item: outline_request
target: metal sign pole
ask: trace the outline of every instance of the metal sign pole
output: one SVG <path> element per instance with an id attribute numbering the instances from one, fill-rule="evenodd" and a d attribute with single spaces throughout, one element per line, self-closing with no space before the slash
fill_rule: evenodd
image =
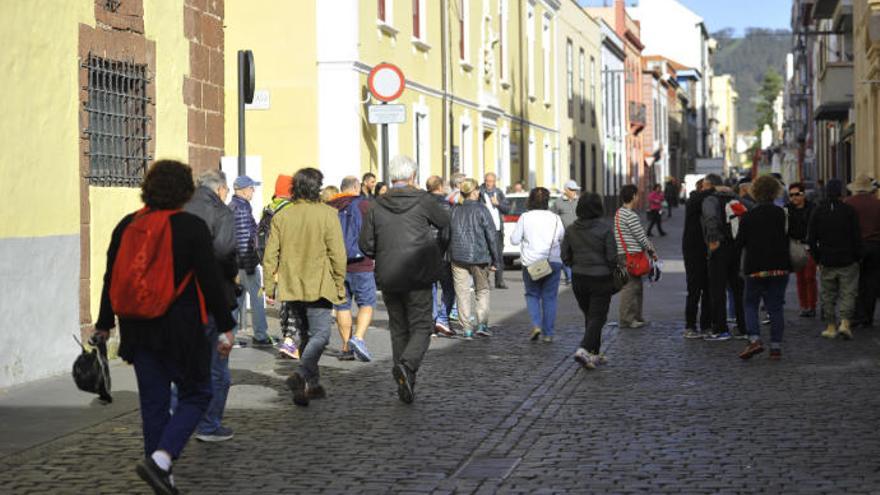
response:
<path id="1" fill-rule="evenodd" d="M 381 124 L 382 153 L 382 180 L 387 183 L 389 182 L 388 177 L 389 154 L 388 137 L 388 123 Z M 386 105 L 388 102 L 382 102 L 382 105 Z M 390 188 L 390 182 L 389 185 Z"/>
<path id="2" fill-rule="evenodd" d="M 245 60 L 245 51 L 239 50 L 237 55 L 238 71 L 238 176 L 246 175 L 246 164 L 245 133 L 245 76 L 244 72 Z"/>

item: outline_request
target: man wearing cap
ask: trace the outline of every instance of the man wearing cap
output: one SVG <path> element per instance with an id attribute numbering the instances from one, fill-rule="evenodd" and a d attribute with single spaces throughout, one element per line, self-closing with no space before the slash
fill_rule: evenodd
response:
<path id="1" fill-rule="evenodd" d="M 863 255 L 860 266 L 859 290 L 856 307 L 855 323 L 868 327 L 872 327 L 877 298 L 880 294 L 880 199 L 876 198 L 876 183 L 863 173 L 847 186 L 853 195 L 844 201 L 856 210 L 859 221 L 862 241 Z"/>
<path id="2" fill-rule="evenodd" d="M 566 229 L 577 220 L 577 216 L 576 211 L 581 187 L 573 180 L 568 180 L 563 187 L 563 194 L 554 204 L 552 208 L 553 212 L 560 216 L 563 224 Z M 568 286 L 571 282 L 572 278 L 571 267 L 563 265 L 562 271 L 564 275 L 563 283 Z"/>
<path id="3" fill-rule="evenodd" d="M 237 325 L 232 331 L 236 332 L 246 326 L 245 321 L 247 307 L 245 303 L 248 298 L 251 309 L 251 320 L 253 331 L 252 343 L 256 347 L 267 347 L 273 345 L 267 334 L 268 328 L 261 291 L 262 283 L 259 268 L 260 261 L 257 252 L 257 225 L 254 218 L 250 202 L 255 192 L 255 186 L 260 185 L 246 174 L 236 178 L 233 184 L 234 194 L 229 206 L 234 213 L 236 250 L 239 268 L 238 277 L 243 290 L 238 297 L 238 307 L 235 313 Z"/>
<path id="4" fill-rule="evenodd" d="M 494 173 L 490 172 L 484 175 L 484 183 L 480 188 L 480 199 L 488 208 L 495 225 L 496 235 L 496 245 L 499 246 L 498 252 L 503 252 L 504 240 L 504 234 L 503 230 L 504 226 L 503 216 L 509 212 L 509 205 L 506 199 L 505 195 L 501 189 L 496 187 L 497 181 L 497 177 Z M 508 289 L 504 280 L 504 265 L 503 256 L 497 256 L 495 267 L 495 287 L 499 289 Z"/>

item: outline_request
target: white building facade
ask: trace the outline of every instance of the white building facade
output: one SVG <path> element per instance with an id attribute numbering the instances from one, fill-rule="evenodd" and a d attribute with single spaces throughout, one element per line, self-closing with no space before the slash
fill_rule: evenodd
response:
<path id="1" fill-rule="evenodd" d="M 607 23 L 601 20 L 601 35 L 602 41 L 600 58 L 602 78 L 601 76 L 603 147 L 604 192 L 606 199 L 617 195 L 620 187 L 625 183 L 627 158 L 626 153 L 626 121 L 625 114 L 626 108 L 625 85 L 625 49 L 624 42 Z"/>
<path id="2" fill-rule="evenodd" d="M 709 110 L 711 99 L 709 82 L 713 73 L 711 65 L 712 41 L 709 37 L 703 18 L 692 11 L 676 0 L 641 0 L 637 7 L 628 8 L 627 12 L 641 24 L 641 40 L 645 47 L 643 54 L 647 56 L 658 55 L 671 59 L 697 72 L 696 87 L 694 93 L 695 99 L 693 103 L 696 109 L 697 139 L 696 149 L 698 156 L 708 156 L 709 120 L 711 116 Z"/>

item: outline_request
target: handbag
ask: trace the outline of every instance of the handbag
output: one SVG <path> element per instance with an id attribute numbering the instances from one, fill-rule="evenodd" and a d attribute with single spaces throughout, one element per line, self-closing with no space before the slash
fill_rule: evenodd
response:
<path id="1" fill-rule="evenodd" d="M 809 254 L 807 248 L 804 244 L 797 240 L 789 238 L 789 255 L 792 271 L 797 272 L 803 269 L 807 264 L 809 260 Z M 788 234 L 788 210 L 784 209 L 786 218 L 785 219 L 785 230 L 787 236 Z"/>
<path id="2" fill-rule="evenodd" d="M 612 294 L 616 294 L 620 292 L 625 285 L 629 282 L 629 275 L 625 267 L 619 264 L 617 264 L 612 271 Z"/>
<path id="3" fill-rule="evenodd" d="M 72 368 L 72 375 L 75 383 L 81 391 L 97 394 L 104 403 L 112 403 L 112 397 L 110 393 L 111 381 L 107 355 L 106 342 L 95 340 L 94 335 L 90 341 L 92 349 L 88 352 L 79 339 L 74 334 L 74 339 L 81 348 L 81 353 L 76 359 Z"/>
<path id="4" fill-rule="evenodd" d="M 647 255 L 643 250 L 636 253 L 631 253 L 629 252 L 620 227 L 620 214 L 619 209 L 615 217 L 617 230 L 626 258 L 626 272 L 634 277 L 641 277 L 646 275 L 650 272 L 651 268 L 649 259 Z"/>
<path id="5" fill-rule="evenodd" d="M 555 236 L 558 226 L 558 219 L 554 225 L 554 231 L 547 257 L 537 261 L 527 266 L 526 269 L 531 279 L 535 281 L 545 278 L 552 273 L 552 267 L 549 261 L 549 257 L 552 252 L 553 243 L 556 241 Z"/>

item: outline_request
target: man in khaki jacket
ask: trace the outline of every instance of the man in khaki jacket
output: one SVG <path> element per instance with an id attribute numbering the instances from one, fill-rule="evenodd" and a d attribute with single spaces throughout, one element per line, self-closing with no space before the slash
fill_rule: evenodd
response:
<path id="1" fill-rule="evenodd" d="M 293 394 L 295 405 L 306 406 L 310 399 L 325 398 L 326 392 L 320 384 L 318 362 L 330 338 L 331 314 L 333 305 L 343 303 L 345 299 L 344 283 L 347 263 L 342 231 L 336 210 L 320 202 L 323 174 L 314 168 L 305 168 L 298 171 L 293 179 L 292 203 L 273 218 L 263 263 L 265 291 L 271 305 L 276 300 L 290 303 L 291 309 L 302 320 L 300 366 L 286 381 Z"/>

